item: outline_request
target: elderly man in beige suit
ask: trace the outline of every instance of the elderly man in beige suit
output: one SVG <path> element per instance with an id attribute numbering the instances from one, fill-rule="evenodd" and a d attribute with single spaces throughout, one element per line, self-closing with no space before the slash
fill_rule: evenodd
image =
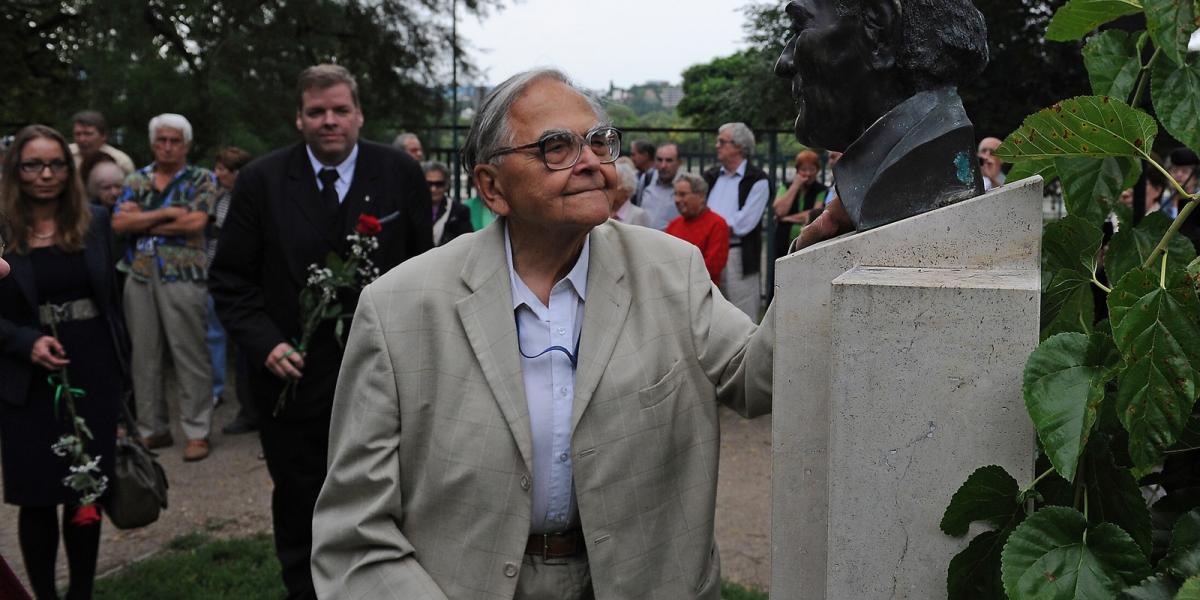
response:
<path id="1" fill-rule="evenodd" d="M 608 221 L 620 136 L 599 108 L 555 70 L 520 73 L 496 88 L 484 101 L 465 144 L 465 158 L 485 202 L 500 217 L 493 225 L 401 264 L 365 290 L 358 305 L 337 387 L 330 437 L 329 472 L 314 513 L 313 578 L 320 597 L 344 599 L 544 599 L 719 598 L 720 570 L 714 528 L 719 442 L 718 401 L 749 417 L 770 411 L 773 315 L 769 310 L 760 329 L 719 294 L 696 247 L 658 231 Z"/>

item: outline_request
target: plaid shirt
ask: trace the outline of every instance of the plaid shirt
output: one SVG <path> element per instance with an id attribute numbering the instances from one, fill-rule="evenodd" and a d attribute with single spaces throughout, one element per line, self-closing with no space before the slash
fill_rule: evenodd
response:
<path id="1" fill-rule="evenodd" d="M 145 282 L 154 276 L 156 265 L 162 281 L 206 281 L 208 263 L 203 233 L 191 236 L 164 236 L 140 235 L 118 267 L 136 280 Z M 154 190 L 154 164 L 152 163 L 128 176 L 118 204 L 125 202 L 136 202 L 144 212 L 171 206 L 185 207 L 190 211 L 202 211 L 212 216 L 219 189 L 214 174 L 209 170 L 189 165 L 180 170 L 162 192 Z"/>

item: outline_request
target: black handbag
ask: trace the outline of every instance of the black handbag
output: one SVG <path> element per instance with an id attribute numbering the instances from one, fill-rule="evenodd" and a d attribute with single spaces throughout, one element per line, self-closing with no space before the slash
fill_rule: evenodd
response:
<path id="1" fill-rule="evenodd" d="M 111 522 L 119 529 L 131 529 L 143 527 L 157 521 L 161 511 L 167 508 L 167 495 L 168 483 L 164 470 L 157 461 L 155 453 L 146 448 L 137 430 L 136 422 L 130 413 L 126 400 L 122 398 L 120 402 L 125 424 L 126 434 L 116 440 L 114 475 L 104 501 L 105 508 Z"/>

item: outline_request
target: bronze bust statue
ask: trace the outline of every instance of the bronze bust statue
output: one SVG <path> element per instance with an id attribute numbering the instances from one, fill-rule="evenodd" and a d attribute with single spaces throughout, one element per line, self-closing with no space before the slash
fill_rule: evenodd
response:
<path id="1" fill-rule="evenodd" d="M 974 130 L 957 93 L 958 84 L 979 76 L 989 59 L 983 15 L 967 0 L 791 0 L 785 9 L 791 20 L 792 34 L 775 67 L 776 75 L 791 80 L 799 114 L 794 125 L 798 140 L 807 145 L 845 153 L 833 169 L 841 207 L 831 206 L 813 233 L 822 239 L 851 228 L 869 229 L 982 194 L 983 185 L 975 152 Z"/>

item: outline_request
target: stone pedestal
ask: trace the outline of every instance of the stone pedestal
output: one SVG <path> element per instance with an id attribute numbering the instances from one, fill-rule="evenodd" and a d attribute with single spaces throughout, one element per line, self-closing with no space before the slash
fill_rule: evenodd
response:
<path id="1" fill-rule="evenodd" d="M 1022 482 L 1033 478 L 1034 434 L 1021 397 L 1021 375 L 1026 358 L 1038 342 L 1040 289 L 1041 179 L 1035 178 L 1001 188 L 980 197 L 872 230 L 826 242 L 777 261 L 775 387 L 773 424 L 772 597 L 803 600 L 944 599 L 948 560 L 969 542 L 943 535 L 937 524 L 954 491 L 976 467 L 999 463 Z"/>

